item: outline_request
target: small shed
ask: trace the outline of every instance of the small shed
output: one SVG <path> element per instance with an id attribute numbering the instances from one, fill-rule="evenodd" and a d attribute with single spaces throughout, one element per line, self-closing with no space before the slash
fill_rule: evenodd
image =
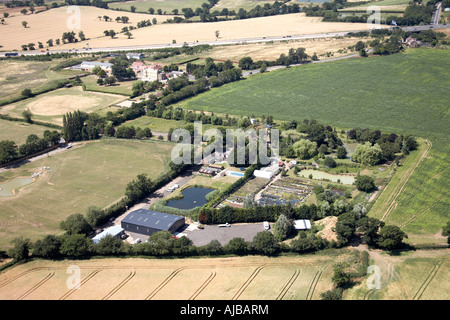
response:
<path id="1" fill-rule="evenodd" d="M 110 235 L 114 237 L 118 237 L 124 233 L 124 229 L 120 226 L 116 225 L 118 226 L 115 226 L 108 228 L 102 232 L 98 234 L 94 237 L 93 236 L 92 241 L 96 244 L 103 238 L 106 236 Z"/>
<path id="2" fill-rule="evenodd" d="M 310 230 L 311 228 L 311 224 L 310 220 L 304 219 L 300 219 L 298 220 L 294 220 L 294 228 L 297 230 Z"/>

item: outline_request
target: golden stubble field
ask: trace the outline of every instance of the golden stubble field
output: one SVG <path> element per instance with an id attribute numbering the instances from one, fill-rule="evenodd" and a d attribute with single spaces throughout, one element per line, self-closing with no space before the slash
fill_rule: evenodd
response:
<path id="1" fill-rule="evenodd" d="M 265 17 L 250 19 L 209 23 L 169 24 L 161 24 L 164 20 L 174 16 L 160 16 L 117 11 L 88 7 L 80 7 L 80 28 L 88 39 L 90 48 L 100 47 L 127 46 L 162 44 L 170 44 L 174 39 L 177 43 L 202 41 L 216 41 L 215 33 L 217 29 L 220 34 L 219 40 L 226 40 L 246 38 L 323 33 L 329 33 L 343 31 L 365 30 L 367 26 L 361 23 L 341 23 L 321 22 L 321 17 L 307 17 L 302 13 Z M 70 31 L 67 27 L 67 22 L 72 14 L 66 13 L 67 7 L 62 7 L 31 15 L 16 15 L 8 18 L 5 25 L 0 25 L 1 35 L 0 44 L 7 50 L 20 49 L 23 44 L 42 42 L 45 46 L 48 39 L 60 38 L 63 32 Z M 119 34 L 113 39 L 103 35 L 103 31 L 112 29 L 118 32 L 125 26 L 134 25 L 141 20 L 157 18 L 159 24 L 130 31 L 133 36 L 129 39 L 123 34 Z M 52 47 L 52 49 L 79 49 L 85 47 L 85 41 Z M 125 15 L 130 18 L 130 23 L 126 24 L 114 22 L 115 17 Z M 97 17 L 107 15 L 112 18 L 113 22 L 105 22 Z M 28 27 L 24 28 L 21 24 L 24 20 L 28 22 Z M 78 33 L 78 29 L 73 30 Z"/>

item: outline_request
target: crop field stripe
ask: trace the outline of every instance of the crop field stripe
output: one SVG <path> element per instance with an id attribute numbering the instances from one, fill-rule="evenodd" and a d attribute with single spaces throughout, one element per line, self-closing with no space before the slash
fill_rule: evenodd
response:
<path id="1" fill-rule="evenodd" d="M 100 272 L 104 270 L 104 268 L 99 268 L 90 273 L 87 277 L 80 282 L 79 287 L 81 287 L 96 275 Z M 67 299 L 67 298 L 78 290 L 79 289 L 73 288 L 75 289 L 70 289 L 69 291 L 59 298 L 59 300 L 63 300 Z"/>
<path id="2" fill-rule="evenodd" d="M 398 197 L 401 193 L 409 179 L 411 177 L 415 170 L 422 161 L 426 156 L 431 148 L 432 144 L 429 140 L 424 140 L 427 144 L 427 148 L 415 165 L 411 168 L 411 170 L 406 172 L 406 178 L 403 182 L 400 188 L 396 191 L 393 199 L 390 205 L 383 215 L 380 220 L 384 221 L 397 205 L 397 201 L 396 201 Z M 387 189 L 388 185 L 386 187 L 383 191 Z"/>
<path id="3" fill-rule="evenodd" d="M 102 298 L 102 300 L 106 300 L 110 298 L 112 296 L 126 284 L 130 280 L 135 276 L 136 272 L 136 271 L 134 268 L 127 277 L 106 295 Z"/>
<path id="4" fill-rule="evenodd" d="M 250 284 L 256 277 L 262 269 L 266 267 L 266 265 L 260 265 L 260 266 L 256 268 L 250 276 L 242 285 L 231 299 L 232 300 L 237 300 L 242 294 Z"/>
<path id="5" fill-rule="evenodd" d="M 433 268 L 425 280 L 419 288 L 419 289 L 416 293 L 413 298 L 413 300 L 419 300 L 427 288 L 438 272 L 440 268 L 444 262 L 443 261 L 439 261 L 439 262 L 435 264 Z"/>
<path id="6" fill-rule="evenodd" d="M 292 276 L 291 277 L 283 287 L 276 299 L 277 300 L 282 300 L 290 288 L 297 279 L 300 273 L 301 272 L 297 269 L 296 268 Z"/>
<path id="7" fill-rule="evenodd" d="M 200 287 L 194 292 L 188 300 L 195 300 L 198 296 L 209 284 L 212 280 L 216 277 L 217 273 L 216 271 L 213 271 Z"/>
<path id="8" fill-rule="evenodd" d="M 19 300 L 21 300 L 33 292 L 41 286 L 47 281 L 54 276 L 55 272 L 56 271 L 50 271 L 48 275 L 42 279 L 35 285 L 20 296 L 16 299 Z"/>

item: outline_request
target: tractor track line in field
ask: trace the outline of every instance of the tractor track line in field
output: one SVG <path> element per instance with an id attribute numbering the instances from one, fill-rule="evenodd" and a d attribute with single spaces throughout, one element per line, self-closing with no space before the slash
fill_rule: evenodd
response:
<path id="1" fill-rule="evenodd" d="M 33 292 L 41 286 L 47 281 L 54 276 L 55 272 L 56 271 L 51 271 L 47 276 L 42 279 L 35 285 L 20 296 L 16 299 L 19 300 L 21 300 Z"/>
<path id="2" fill-rule="evenodd" d="M 99 268 L 101 269 L 97 269 L 92 272 L 85 278 L 80 282 L 79 287 L 80 288 L 91 279 L 100 272 L 104 270 L 104 268 Z M 75 289 L 70 289 L 69 291 L 59 298 L 59 300 L 64 300 L 78 290 L 77 288 L 73 288 Z"/>
<path id="3" fill-rule="evenodd" d="M 406 221 L 402 224 L 401 223 L 400 228 L 403 228 L 408 224 L 412 222 L 428 211 L 438 203 L 444 196 L 443 194 L 442 196 L 441 196 L 429 206 L 428 207 L 417 214 L 416 214 L 411 217 Z"/>
<path id="4" fill-rule="evenodd" d="M 188 268 L 189 267 L 181 267 L 175 270 L 152 291 L 145 299 L 146 300 L 150 300 L 161 290 L 179 273 L 184 270 Z"/>
<path id="5" fill-rule="evenodd" d="M 386 211 L 383 215 L 380 220 L 385 221 L 386 219 L 393 210 L 397 205 L 397 199 L 403 190 L 405 186 L 414 172 L 418 166 L 423 160 L 427 155 L 432 146 L 432 145 L 431 141 L 427 140 L 425 140 L 426 144 L 427 144 L 427 148 L 420 158 L 414 166 L 408 174 L 407 172 L 407 176 L 405 180 L 402 184 L 400 188 L 396 191 L 393 199 L 391 203 Z M 388 185 L 386 187 L 383 191 L 387 189 Z"/>
<path id="6" fill-rule="evenodd" d="M 277 300 L 282 300 L 290 288 L 297 279 L 300 273 L 300 271 L 299 269 L 295 269 L 295 270 L 291 277 L 290 278 L 283 287 L 276 299 Z"/>
<path id="7" fill-rule="evenodd" d="M 425 280 L 419 288 L 419 289 L 416 293 L 413 298 L 413 300 L 419 300 L 427 288 L 434 278 L 438 272 L 440 268 L 444 262 L 443 261 L 439 261 L 439 262 L 435 264 L 433 268 Z"/>
<path id="8" fill-rule="evenodd" d="M 194 292 L 188 300 L 195 300 L 198 296 L 209 284 L 212 280 L 216 277 L 217 273 L 216 271 L 213 271 L 200 287 Z"/>
<path id="9" fill-rule="evenodd" d="M 102 300 L 106 300 L 110 298 L 112 296 L 126 284 L 130 280 L 135 276 L 136 272 L 137 271 L 133 269 L 127 277 L 114 288 L 106 295 L 102 298 Z"/>
<path id="10" fill-rule="evenodd" d="M 318 282 L 323 272 L 323 270 L 318 270 L 315 275 L 308 290 L 307 297 L 306 295 L 306 300 L 311 300 Z"/>
<path id="11" fill-rule="evenodd" d="M 0 288 L 1 288 L 14 281 L 28 274 L 36 271 L 45 270 L 52 270 L 52 268 L 48 267 L 36 267 L 31 269 L 30 269 L 23 272 L 17 275 L 10 279 L 5 280 L 4 282 L 0 283 Z"/>
<path id="12" fill-rule="evenodd" d="M 262 269 L 266 267 L 266 265 L 260 265 L 260 266 L 256 268 L 246 281 L 244 282 L 231 299 L 232 300 L 237 300 L 242 294 L 250 284 L 256 277 Z"/>

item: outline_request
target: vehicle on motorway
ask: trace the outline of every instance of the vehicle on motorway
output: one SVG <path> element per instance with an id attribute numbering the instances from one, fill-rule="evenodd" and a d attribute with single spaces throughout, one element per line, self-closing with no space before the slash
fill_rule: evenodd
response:
<path id="1" fill-rule="evenodd" d="M 16 52 L 12 53 L 5 53 L 5 57 L 14 56 L 18 56 L 18 53 Z"/>

